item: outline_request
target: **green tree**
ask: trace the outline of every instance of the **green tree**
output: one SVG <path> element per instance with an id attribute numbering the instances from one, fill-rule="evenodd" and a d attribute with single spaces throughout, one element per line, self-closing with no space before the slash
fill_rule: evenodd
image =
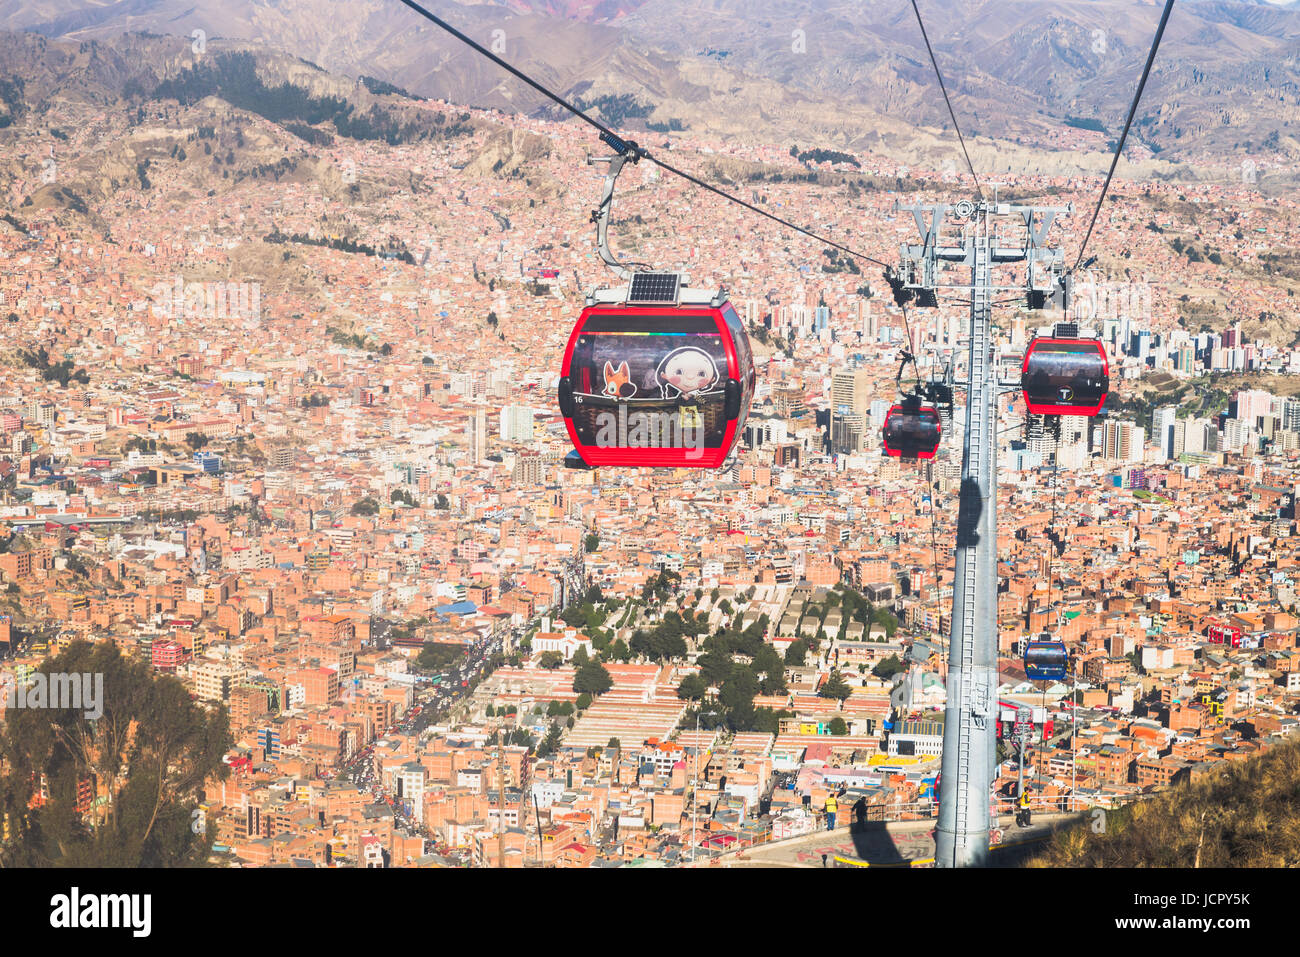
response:
<path id="1" fill-rule="evenodd" d="M 562 735 L 562 731 L 558 722 L 552 721 L 545 737 L 538 747 L 537 751 L 538 757 L 546 757 L 553 753 L 558 749 Z"/>
<path id="2" fill-rule="evenodd" d="M 579 645 L 573 654 L 571 662 L 575 668 L 580 668 L 589 662 L 589 656 L 586 651 L 584 646 Z"/>
<path id="3" fill-rule="evenodd" d="M 598 661 L 590 661 L 588 664 L 579 669 L 575 675 L 573 686 L 574 691 L 580 693 L 586 692 L 597 696 L 610 690 L 613 684 L 612 679 L 608 671 Z"/>
<path id="4" fill-rule="evenodd" d="M 729 710 L 744 710 L 752 707 L 752 702 L 759 690 L 759 683 L 753 672 L 747 666 L 736 664 L 719 689 L 719 702 Z"/>
<path id="5" fill-rule="evenodd" d="M 208 859 L 214 828 L 194 828 L 205 781 L 224 778 L 229 772 L 221 757 L 234 745 L 225 709 L 210 710 L 194 702 L 181 682 L 169 676 L 156 676 L 146 663 L 122 657 L 114 644 L 77 641 L 39 668 L 40 673 L 102 675 L 101 717 L 91 722 L 84 708 L 11 708 L 0 735 L 0 812 L 8 817 L 12 839 L 0 849 L 0 864 L 6 867 L 51 866 L 132 868 L 200 866 Z M 76 809 L 79 783 L 92 776 L 111 796 L 92 830 Z M 30 807 L 34 788 L 44 776 L 48 798 L 42 807 Z"/>
<path id="6" fill-rule="evenodd" d="M 390 504 L 395 504 L 402 503 L 416 508 L 419 504 L 410 491 L 402 488 L 395 488 L 390 495 Z"/>
<path id="7" fill-rule="evenodd" d="M 833 670 L 818 692 L 819 696 L 825 698 L 835 698 L 842 701 L 852 695 L 852 690 L 844 681 L 839 671 Z"/>
<path id="8" fill-rule="evenodd" d="M 427 672 L 438 672 L 444 670 L 465 657 L 465 646 L 441 642 L 425 641 L 415 662 L 417 669 Z"/>
<path id="9" fill-rule="evenodd" d="M 848 727 L 844 721 L 840 716 L 836 715 L 831 720 L 828 727 L 830 734 L 838 736 L 847 735 L 848 731 Z"/>
<path id="10" fill-rule="evenodd" d="M 563 655 L 556 651 L 545 651 L 539 657 L 538 663 L 543 669 L 552 670 L 558 669 L 564 661 Z"/>
<path id="11" fill-rule="evenodd" d="M 807 643 L 802 639 L 795 639 L 787 648 L 785 655 L 785 664 L 793 666 L 801 666 L 805 664 L 807 649 Z"/>
<path id="12" fill-rule="evenodd" d="M 748 730 L 761 733 L 772 734 L 778 734 L 780 730 L 780 722 L 783 718 L 794 717 L 794 713 L 784 709 L 777 711 L 765 707 L 754 709 Z"/>
<path id="13" fill-rule="evenodd" d="M 872 669 L 872 674 L 881 679 L 887 680 L 897 674 L 906 670 L 904 663 L 895 654 L 890 656 L 878 662 Z"/>
<path id="14" fill-rule="evenodd" d="M 887 609 L 883 607 L 872 609 L 871 616 L 873 622 L 882 626 L 888 639 L 892 639 L 898 627 L 898 621 L 895 615 Z"/>
<path id="15" fill-rule="evenodd" d="M 354 504 L 350 510 L 351 514 L 361 516 L 372 516 L 378 513 L 380 507 L 378 502 L 370 496 L 366 496 Z"/>
<path id="16" fill-rule="evenodd" d="M 586 552 L 590 553 L 594 552 L 598 549 L 600 541 L 599 535 L 594 532 L 587 534 L 584 539 L 584 547 Z"/>
<path id="17" fill-rule="evenodd" d="M 728 654 L 721 650 L 711 650 L 700 656 L 697 662 L 701 676 L 707 685 L 719 685 L 729 676 L 733 662 Z"/>
<path id="18" fill-rule="evenodd" d="M 580 694 L 576 700 L 576 709 L 579 711 L 584 711 L 589 708 L 592 702 L 592 694 L 583 692 L 585 693 Z"/>
<path id="19" fill-rule="evenodd" d="M 696 674 L 691 673 L 685 676 L 679 684 L 677 695 L 679 699 L 695 701 L 700 700 L 705 695 L 707 688 L 703 680 Z"/>

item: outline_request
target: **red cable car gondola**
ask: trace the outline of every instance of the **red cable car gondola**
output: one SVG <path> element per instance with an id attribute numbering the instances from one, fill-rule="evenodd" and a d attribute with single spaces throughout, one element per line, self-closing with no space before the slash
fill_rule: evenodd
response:
<path id="1" fill-rule="evenodd" d="M 1059 337 L 1035 337 L 1026 350 L 1022 367 L 1022 388 L 1028 410 L 1031 414 L 1093 416 L 1100 412 L 1109 390 L 1109 366 L 1104 346 L 1100 340 Z"/>
<path id="2" fill-rule="evenodd" d="M 742 432 L 757 379 L 745 328 L 724 293 L 688 289 L 679 274 L 630 270 L 616 259 L 608 245 L 608 225 L 615 181 L 625 161 L 636 163 L 642 155 L 636 145 L 607 135 L 601 138 L 615 148 L 617 156 L 587 161 L 609 163 L 603 199 L 592 217 L 597 226 L 597 249 L 601 258 L 627 285 L 591 292 L 568 340 L 558 386 L 559 406 L 575 449 L 565 464 L 576 468 L 605 466 L 717 468 L 723 465 Z"/>
<path id="3" fill-rule="evenodd" d="M 587 466 L 674 467 L 717 468 L 724 463 L 742 431 L 754 389 L 755 373 L 747 335 L 730 302 L 650 307 L 605 304 L 589 306 L 581 313 L 566 347 L 559 387 L 560 407 L 575 448 Z"/>
<path id="4" fill-rule="evenodd" d="M 891 407 L 886 416 L 883 428 L 883 448 L 888 456 L 913 459 L 933 459 L 940 443 L 942 432 L 940 415 L 935 408 L 921 405 L 916 401 L 906 401 L 902 404 Z"/>

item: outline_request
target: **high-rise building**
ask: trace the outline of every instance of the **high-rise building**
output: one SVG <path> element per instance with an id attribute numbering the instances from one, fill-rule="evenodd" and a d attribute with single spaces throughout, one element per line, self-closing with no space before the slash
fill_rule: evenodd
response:
<path id="1" fill-rule="evenodd" d="M 52 401 L 35 399 L 27 406 L 27 417 L 43 426 L 52 426 L 56 418 L 56 406 Z"/>
<path id="2" fill-rule="evenodd" d="M 1282 428 L 1293 431 L 1300 431 L 1300 399 L 1292 398 L 1287 398 L 1284 402 L 1282 408 Z"/>
<path id="3" fill-rule="evenodd" d="M 1236 414 L 1235 418 L 1253 427 L 1258 417 L 1269 416 L 1272 410 L 1273 396 L 1268 392 L 1261 390 L 1241 390 L 1236 393 Z"/>
<path id="4" fill-rule="evenodd" d="M 1174 436 L 1177 408 L 1173 406 L 1157 408 L 1153 414 L 1153 437 L 1159 448 L 1161 457 L 1165 462 L 1175 459 L 1179 453 L 1174 451 Z"/>
<path id="5" fill-rule="evenodd" d="M 506 398 L 509 394 L 510 388 L 515 380 L 513 369 L 495 369 L 487 375 L 487 390 L 490 395 L 497 398 Z"/>
<path id="6" fill-rule="evenodd" d="M 835 372 L 832 377 L 831 394 L 831 432 L 832 444 L 836 451 L 855 452 L 863 449 L 866 416 L 870 400 L 869 380 L 870 374 L 867 368 L 855 368 Z"/>
<path id="7" fill-rule="evenodd" d="M 872 312 L 871 300 L 859 299 L 853 302 L 852 307 L 855 330 L 860 333 L 862 339 L 867 342 L 874 341 L 877 331 L 877 321 Z"/>
<path id="8" fill-rule="evenodd" d="M 863 450 L 865 432 L 862 418 L 854 414 L 832 416 L 831 442 L 833 450 L 837 452 L 850 453 Z"/>
<path id="9" fill-rule="evenodd" d="M 472 374 L 464 372 L 452 372 L 449 377 L 449 387 L 452 394 L 459 396 L 468 396 L 473 394 L 473 378 Z"/>
<path id="10" fill-rule="evenodd" d="M 544 475 L 544 468 L 542 456 L 538 453 L 533 451 L 524 451 L 516 458 L 512 473 L 512 481 L 518 485 L 530 484 L 534 485 L 542 483 Z"/>
<path id="11" fill-rule="evenodd" d="M 789 384 L 773 388 L 772 396 L 776 412 L 781 417 L 788 418 L 801 416 L 807 414 L 807 409 L 802 390 Z"/>
<path id="12" fill-rule="evenodd" d="M 479 405 L 469 417 L 466 426 L 466 436 L 469 447 L 471 462 L 476 465 L 481 464 L 486 460 L 487 428 L 486 421 L 486 408 Z"/>
<path id="13" fill-rule="evenodd" d="M 1237 452 L 1239 451 L 1252 452 L 1257 450 L 1256 441 L 1256 434 L 1251 422 L 1238 418 L 1227 420 L 1221 435 L 1220 450 Z"/>
<path id="14" fill-rule="evenodd" d="M 212 661 L 203 661 L 193 667 L 191 673 L 196 695 L 200 699 L 225 702 L 228 698 L 233 684 L 244 674 L 243 669 L 236 668 L 224 662 Z"/>
<path id="15" fill-rule="evenodd" d="M 872 400 L 868 407 L 868 413 L 871 424 L 877 427 L 883 427 L 884 422 L 891 404 L 885 400 L 877 398 Z"/>
<path id="16" fill-rule="evenodd" d="M 746 422 L 744 440 L 747 447 L 756 449 L 771 445 L 779 445 L 787 442 L 787 430 L 785 422 L 781 419 L 773 418 L 755 417 L 751 416 Z"/>
<path id="17" fill-rule="evenodd" d="M 1103 441 L 1103 459 L 1124 463 L 1140 463 L 1143 459 L 1145 434 L 1143 428 L 1130 422 L 1118 421 L 1109 421 L 1104 424 Z"/>
<path id="18" fill-rule="evenodd" d="M 1209 424 L 1205 420 L 1195 419 L 1185 420 L 1185 435 L 1182 449 L 1179 454 L 1189 453 L 1196 454 L 1212 450 L 1207 447 L 1207 443 Z"/>
<path id="19" fill-rule="evenodd" d="M 534 440 L 534 411 L 526 406 L 508 405 L 502 408 L 500 414 L 500 436 L 502 441 L 510 443 L 528 443 Z"/>

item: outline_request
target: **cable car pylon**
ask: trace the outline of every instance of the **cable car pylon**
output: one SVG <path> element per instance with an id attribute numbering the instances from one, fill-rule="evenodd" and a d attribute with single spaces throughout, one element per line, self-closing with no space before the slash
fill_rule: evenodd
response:
<path id="1" fill-rule="evenodd" d="M 936 867 L 982 866 L 988 862 L 991 825 L 990 799 L 996 765 L 997 689 L 997 457 L 996 399 L 1000 392 L 1020 391 L 1020 383 L 999 381 L 994 360 L 992 305 L 994 292 L 1020 292 L 1030 307 L 1066 306 L 1063 250 L 1047 246 L 1047 235 L 1056 215 L 1073 213 L 1073 207 L 1035 207 L 999 202 L 995 191 L 993 199 L 895 207 L 913 214 L 922 242 L 902 245 L 900 269 L 889 278 L 898 302 L 914 297 L 917 305 L 933 304 L 942 293 L 970 297 L 970 331 L 966 381 L 951 383 L 967 392 L 962 471 L 957 524 L 953 614 L 950 634 L 940 802 L 935 858 Z M 1025 263 L 1025 280 L 1013 286 L 995 284 L 994 265 Z M 970 267 L 969 283 L 944 284 L 942 265 Z M 1020 222 L 1008 229 L 995 228 L 1012 216 Z"/>

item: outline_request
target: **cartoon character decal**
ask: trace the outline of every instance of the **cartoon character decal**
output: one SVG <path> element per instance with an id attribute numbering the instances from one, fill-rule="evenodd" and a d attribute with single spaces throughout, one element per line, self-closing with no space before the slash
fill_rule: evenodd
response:
<path id="1" fill-rule="evenodd" d="M 631 375 L 627 361 L 622 361 L 616 369 L 610 362 L 606 361 L 603 368 L 604 385 L 602 394 L 608 397 L 627 399 L 636 395 L 637 387 L 631 380 Z"/>
<path id="2" fill-rule="evenodd" d="M 670 399 L 680 397 L 689 398 L 708 392 L 721 378 L 713 359 L 702 349 L 695 347 L 684 347 L 673 351 L 661 362 L 656 372 L 664 399 Z"/>

